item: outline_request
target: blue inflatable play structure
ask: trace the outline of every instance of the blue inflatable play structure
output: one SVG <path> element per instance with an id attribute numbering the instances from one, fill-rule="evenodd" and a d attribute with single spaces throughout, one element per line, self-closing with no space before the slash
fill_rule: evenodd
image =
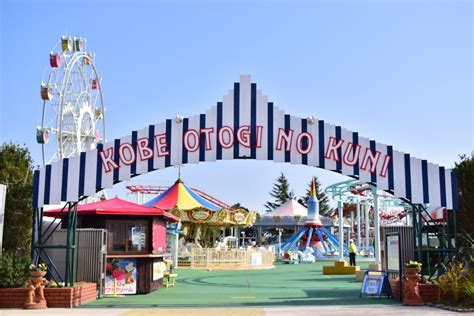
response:
<path id="1" fill-rule="evenodd" d="M 319 201 L 317 200 L 314 180 L 313 178 L 310 195 L 308 201 L 308 216 L 303 228 L 292 235 L 281 247 L 281 251 L 285 253 L 291 251 L 303 253 L 310 253 L 317 258 L 322 258 L 338 256 L 339 242 L 338 238 L 324 227 L 323 226 L 319 217 Z M 348 247 L 344 243 L 343 248 L 343 255 L 348 257 Z"/>

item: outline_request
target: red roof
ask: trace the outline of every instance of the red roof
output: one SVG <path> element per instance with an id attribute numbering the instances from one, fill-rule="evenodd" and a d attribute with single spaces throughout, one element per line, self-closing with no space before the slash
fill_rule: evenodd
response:
<path id="1" fill-rule="evenodd" d="M 168 219 L 172 222 L 179 221 L 179 218 L 172 214 L 156 208 L 144 206 L 118 198 L 114 198 L 106 200 L 78 205 L 78 215 L 122 215 L 145 216 L 162 216 Z M 68 211 L 64 210 L 60 216 L 61 209 L 44 211 L 44 216 L 55 217 L 60 217 Z"/>

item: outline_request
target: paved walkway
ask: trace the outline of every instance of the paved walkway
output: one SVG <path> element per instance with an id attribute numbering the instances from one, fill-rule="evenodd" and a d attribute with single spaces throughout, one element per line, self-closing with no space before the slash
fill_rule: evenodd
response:
<path id="1" fill-rule="evenodd" d="M 99 307 L 117 308 L 182 307 L 254 307 L 299 306 L 322 306 L 333 305 L 337 306 L 354 305 L 399 305 L 398 300 L 374 297 L 367 297 L 359 298 L 361 283 L 356 283 L 354 275 L 340 275 L 328 276 L 322 274 L 322 263 L 300 265 L 277 264 L 275 269 L 266 270 L 226 271 L 207 271 L 201 270 L 179 269 L 175 288 L 163 288 L 146 295 L 130 295 L 118 298 L 104 298 L 83 306 L 82 308 Z"/>
<path id="2" fill-rule="evenodd" d="M 104 298 L 75 309 L 51 309 L 34 311 L 20 310 L 0 310 L 0 316 L 23 315 L 94 315 L 107 316 L 111 315 L 134 316 L 149 315 L 184 316 L 256 316 L 271 315 L 275 316 L 292 315 L 300 316 L 307 315 L 418 315 L 446 315 L 455 313 L 431 307 L 411 307 L 401 306 L 398 300 L 373 297 L 359 298 L 361 283 L 356 283 L 353 275 L 326 276 L 321 273 L 323 263 L 293 265 L 278 264 L 275 269 L 247 271 L 210 271 L 183 269 L 179 270 L 175 288 L 163 288 L 146 295 L 133 295 L 117 298 Z"/>
<path id="3" fill-rule="evenodd" d="M 348 315 L 352 316 L 383 315 L 449 315 L 457 313 L 429 307 L 412 307 L 400 306 L 372 305 L 370 306 L 322 306 L 300 307 L 282 307 L 260 308 L 198 308 L 192 309 L 188 308 L 162 309 L 158 308 L 138 309 L 106 309 L 102 308 L 80 309 L 66 309 L 26 310 L 17 310 L 13 309 L 7 310 L 0 310 L 0 316 L 32 315 L 45 316 L 75 315 L 80 316 L 90 315 L 105 316 L 150 316 L 155 315 L 178 316 L 261 316 L 282 316 L 286 315 L 293 316 L 301 316 Z M 474 313 L 462 313 L 462 315 L 473 315 Z"/>

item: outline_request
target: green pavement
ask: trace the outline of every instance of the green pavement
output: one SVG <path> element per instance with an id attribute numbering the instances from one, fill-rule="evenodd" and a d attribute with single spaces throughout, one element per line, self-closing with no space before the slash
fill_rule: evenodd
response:
<path id="1" fill-rule="evenodd" d="M 178 269 L 175 288 L 162 288 L 154 292 L 144 295 L 133 295 L 117 298 L 104 298 L 87 304 L 81 307 L 112 307 L 116 308 L 151 307 L 219 307 L 238 306 L 242 307 L 263 306 L 299 306 L 322 305 L 334 305 L 399 304 L 398 300 L 374 297 L 367 297 L 359 298 L 361 283 L 356 283 L 354 275 L 337 275 L 327 276 L 322 274 L 322 265 L 334 264 L 329 263 L 302 264 L 294 265 L 277 263 L 275 269 L 263 270 L 225 271 L 211 271 L 184 269 Z"/>

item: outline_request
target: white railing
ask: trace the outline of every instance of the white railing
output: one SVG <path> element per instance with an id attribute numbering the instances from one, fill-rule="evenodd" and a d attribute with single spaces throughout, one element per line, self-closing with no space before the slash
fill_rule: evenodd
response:
<path id="1" fill-rule="evenodd" d="M 274 255 L 273 251 L 266 249 L 250 248 L 252 249 L 238 249 L 220 250 L 212 248 L 193 248 L 191 254 L 191 268 L 200 269 L 258 269 L 269 268 L 273 266 L 274 259 Z"/>

